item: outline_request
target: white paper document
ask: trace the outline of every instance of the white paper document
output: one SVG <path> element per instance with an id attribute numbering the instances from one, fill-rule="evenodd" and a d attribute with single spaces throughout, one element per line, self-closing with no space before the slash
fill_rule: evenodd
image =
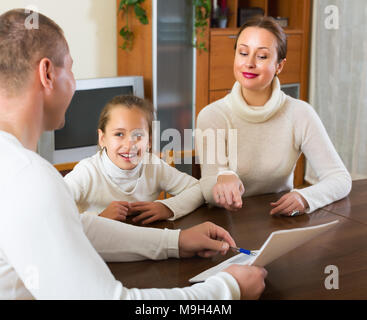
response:
<path id="1" fill-rule="evenodd" d="M 233 264 L 250 265 L 263 267 L 290 251 L 332 228 L 340 221 L 338 220 L 332 222 L 320 225 L 310 227 L 290 229 L 288 230 L 282 230 L 271 233 L 271 234 L 260 249 L 261 250 L 251 250 L 257 254 L 252 256 L 241 253 L 232 257 L 217 265 L 188 280 L 192 283 L 205 281 L 209 277 L 223 270 Z"/>

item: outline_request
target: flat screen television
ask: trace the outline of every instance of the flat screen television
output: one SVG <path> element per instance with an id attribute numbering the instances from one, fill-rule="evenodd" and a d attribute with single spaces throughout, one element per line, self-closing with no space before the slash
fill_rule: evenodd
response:
<path id="1" fill-rule="evenodd" d="M 53 164 L 60 164 L 64 163 L 77 162 L 96 153 L 98 149 L 97 144 L 98 137 L 97 132 L 98 119 L 101 111 L 108 101 L 117 95 L 126 94 L 133 94 L 144 99 L 143 77 L 139 76 L 126 76 L 121 77 L 90 79 L 76 81 L 76 90 L 65 116 L 65 125 L 62 129 L 44 133 L 41 138 L 38 144 L 38 153 Z"/>

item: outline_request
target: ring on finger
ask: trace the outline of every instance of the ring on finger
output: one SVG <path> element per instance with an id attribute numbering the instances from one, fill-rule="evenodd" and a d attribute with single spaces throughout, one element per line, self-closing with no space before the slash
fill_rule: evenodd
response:
<path id="1" fill-rule="evenodd" d="M 292 211 L 290 216 L 293 216 L 291 217 L 301 215 L 301 212 L 298 210 L 294 210 Z"/>

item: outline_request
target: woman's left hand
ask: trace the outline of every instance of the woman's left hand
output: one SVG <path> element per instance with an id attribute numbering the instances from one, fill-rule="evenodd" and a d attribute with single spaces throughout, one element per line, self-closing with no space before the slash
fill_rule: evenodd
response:
<path id="1" fill-rule="evenodd" d="M 301 214 L 303 214 L 306 210 L 308 208 L 308 204 L 306 200 L 304 199 L 302 195 L 297 192 L 293 191 L 286 194 L 281 197 L 278 201 L 270 203 L 270 204 L 273 208 L 270 212 L 271 215 L 274 215 L 278 213 L 284 215 L 290 216 L 297 211 Z"/>

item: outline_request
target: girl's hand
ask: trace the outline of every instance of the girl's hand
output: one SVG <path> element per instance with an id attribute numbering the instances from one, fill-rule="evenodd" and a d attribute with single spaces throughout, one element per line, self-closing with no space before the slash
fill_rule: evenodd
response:
<path id="1" fill-rule="evenodd" d="M 213 189 L 213 195 L 214 199 L 218 206 L 224 207 L 226 209 L 230 211 L 235 211 L 239 210 L 242 206 L 242 196 L 245 191 L 245 189 L 240 179 L 236 175 L 230 174 L 232 175 L 222 175 L 218 176 L 217 182 Z"/>
<path id="2" fill-rule="evenodd" d="M 136 202 L 131 204 L 131 208 L 130 212 L 133 214 L 139 212 L 141 212 L 137 216 L 133 218 L 133 222 L 138 222 L 142 221 L 143 226 L 145 224 L 151 223 L 158 220 L 166 220 L 174 215 L 172 211 L 167 207 L 163 204 L 159 202 Z"/>
<path id="3" fill-rule="evenodd" d="M 111 219 L 113 220 L 124 221 L 126 220 L 126 217 L 130 208 L 130 204 L 128 202 L 122 201 L 113 201 L 103 212 L 99 214 L 99 216 Z"/>
<path id="4" fill-rule="evenodd" d="M 271 215 L 274 215 L 278 213 L 284 215 L 291 216 L 293 212 L 298 211 L 302 215 L 309 206 L 307 202 L 303 197 L 302 195 L 297 192 L 294 191 L 286 194 L 281 197 L 277 202 L 270 203 L 270 204 L 273 208 L 270 212 Z"/>

